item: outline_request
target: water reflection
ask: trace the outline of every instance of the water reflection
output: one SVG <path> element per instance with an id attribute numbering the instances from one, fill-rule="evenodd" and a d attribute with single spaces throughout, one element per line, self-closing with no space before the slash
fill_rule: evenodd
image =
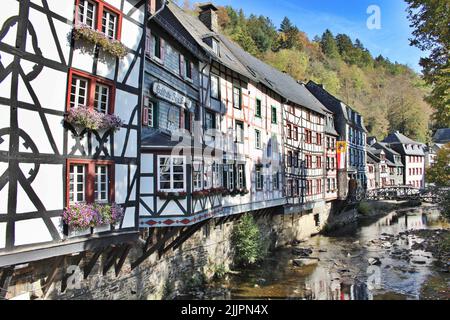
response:
<path id="1" fill-rule="evenodd" d="M 315 254 L 320 260 L 318 265 L 300 268 L 294 267 L 292 261 L 295 257 L 290 249 L 282 249 L 276 252 L 260 266 L 251 269 L 241 270 L 239 275 L 234 276 L 226 282 L 217 285 L 228 287 L 232 299 L 294 299 L 317 300 L 362 300 L 385 299 L 418 299 L 421 286 L 430 273 L 431 255 L 424 252 L 411 250 L 413 243 L 421 240 L 404 233 L 408 230 L 444 227 L 439 221 L 439 212 L 425 211 L 420 208 L 414 211 L 393 213 L 374 221 L 365 221 L 340 234 L 326 237 L 321 235 L 301 244 L 301 248 L 312 248 Z"/>

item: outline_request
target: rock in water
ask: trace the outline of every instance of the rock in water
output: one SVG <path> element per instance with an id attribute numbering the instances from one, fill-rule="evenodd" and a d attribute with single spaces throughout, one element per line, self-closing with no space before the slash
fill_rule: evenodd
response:
<path id="1" fill-rule="evenodd" d="M 382 264 L 380 259 L 378 258 L 369 258 L 368 261 L 370 265 L 380 265 Z"/>
<path id="2" fill-rule="evenodd" d="M 293 265 L 298 267 L 302 267 L 307 266 L 316 265 L 318 264 L 318 260 L 316 259 L 294 259 L 293 261 Z"/>
<path id="3" fill-rule="evenodd" d="M 308 257 L 314 252 L 311 249 L 299 248 L 294 248 L 292 251 L 293 254 L 299 256 L 304 257 Z"/>

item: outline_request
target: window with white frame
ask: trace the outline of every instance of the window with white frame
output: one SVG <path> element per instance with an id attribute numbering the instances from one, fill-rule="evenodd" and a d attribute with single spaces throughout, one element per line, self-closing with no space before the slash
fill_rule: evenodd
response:
<path id="1" fill-rule="evenodd" d="M 213 50 L 214 53 L 218 56 L 220 55 L 219 44 L 217 40 L 213 39 L 212 38 L 212 42 L 211 46 Z"/>
<path id="2" fill-rule="evenodd" d="M 220 97 L 219 91 L 220 89 L 219 83 L 220 85 L 219 77 L 215 76 L 216 75 L 211 75 L 211 97 L 215 99 L 219 99 Z"/>
<path id="3" fill-rule="evenodd" d="M 236 142 L 240 143 L 244 143 L 244 124 L 242 122 L 238 121 L 236 121 Z"/>
<path id="4" fill-rule="evenodd" d="M 89 80 L 78 77 L 73 76 L 72 79 L 70 97 L 70 107 L 72 108 L 80 106 L 87 106 L 88 100 L 88 88 Z"/>
<path id="5" fill-rule="evenodd" d="M 212 112 L 206 111 L 205 114 L 205 129 L 208 130 L 212 130 L 216 129 L 216 117 L 214 113 Z"/>
<path id="6" fill-rule="evenodd" d="M 255 131 L 255 148 L 258 149 L 262 149 L 261 132 L 262 131 L 256 130 Z"/>
<path id="7" fill-rule="evenodd" d="M 217 163 L 213 163 L 212 166 L 212 177 L 213 183 L 212 181 L 213 188 L 218 188 L 221 186 L 221 182 L 222 180 L 221 175 L 220 164 Z"/>
<path id="8" fill-rule="evenodd" d="M 86 166 L 81 164 L 70 164 L 69 187 L 69 203 L 71 204 L 80 203 L 84 203 L 86 200 L 85 196 L 86 184 Z"/>
<path id="9" fill-rule="evenodd" d="M 207 189 L 211 189 L 213 186 L 213 164 L 211 163 L 206 163 L 205 166 L 205 170 L 203 176 L 204 184 L 204 188 Z"/>
<path id="10" fill-rule="evenodd" d="M 107 203 L 109 199 L 108 198 L 109 189 L 108 170 L 108 166 L 106 165 L 97 165 L 96 167 L 95 188 L 95 201 L 99 203 Z"/>
<path id="11" fill-rule="evenodd" d="M 193 185 L 194 191 L 198 191 L 203 189 L 203 164 L 200 162 L 194 162 L 193 165 Z"/>
<path id="12" fill-rule="evenodd" d="M 243 164 L 238 164 L 237 169 L 237 188 L 241 190 L 245 188 L 245 165 Z"/>
<path id="13" fill-rule="evenodd" d="M 109 101 L 110 91 L 109 93 L 110 88 L 107 86 L 99 84 L 96 84 L 95 99 L 94 104 L 95 102 L 95 110 L 101 113 L 108 113 Z"/>
<path id="14" fill-rule="evenodd" d="M 79 1 L 78 14 L 78 22 L 82 24 L 86 25 L 94 29 L 95 29 L 96 23 L 97 9 L 96 4 L 90 1 L 86 0 L 81 0 Z"/>
<path id="15" fill-rule="evenodd" d="M 103 11 L 102 20 L 102 31 L 107 37 L 111 39 L 115 39 L 116 38 L 117 28 L 117 23 L 118 19 L 117 15 L 109 11 L 105 10 Z"/>
<path id="16" fill-rule="evenodd" d="M 233 105 L 235 109 L 242 109 L 242 92 L 241 88 L 234 86 L 233 89 Z"/>
<path id="17" fill-rule="evenodd" d="M 234 173 L 234 165 L 224 165 L 223 168 L 223 182 L 224 187 L 231 191 L 234 190 L 234 184 L 235 180 Z"/>
<path id="18" fill-rule="evenodd" d="M 279 190 L 279 177 L 278 173 L 275 173 L 273 176 L 273 190 Z"/>
<path id="19" fill-rule="evenodd" d="M 185 157 L 181 156 L 158 156 L 158 187 L 159 191 L 170 192 L 181 192 L 185 191 L 186 179 L 186 168 Z"/>
<path id="20" fill-rule="evenodd" d="M 256 169 L 256 190 L 262 190 L 263 188 L 263 167 L 261 166 L 257 166 Z"/>

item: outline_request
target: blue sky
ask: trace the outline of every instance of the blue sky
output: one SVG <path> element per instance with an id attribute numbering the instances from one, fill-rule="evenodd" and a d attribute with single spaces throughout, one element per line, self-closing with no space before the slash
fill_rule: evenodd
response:
<path id="1" fill-rule="evenodd" d="M 418 49 L 409 46 L 409 39 L 412 31 L 407 20 L 406 3 L 401 0 L 272 0 L 215 0 L 216 5 L 230 5 L 236 9 L 242 8 L 247 15 L 251 13 L 267 16 L 278 26 L 284 17 L 288 16 L 294 23 L 312 39 L 316 35 L 321 35 L 326 28 L 330 29 L 334 34 L 341 33 L 346 33 L 354 40 L 358 37 L 374 56 L 381 54 L 387 57 L 392 61 L 396 61 L 408 65 L 418 72 L 420 71 L 419 58 L 425 54 Z M 377 5 L 381 10 L 381 29 L 369 30 L 366 23 L 370 15 L 366 12 L 370 5 Z"/>

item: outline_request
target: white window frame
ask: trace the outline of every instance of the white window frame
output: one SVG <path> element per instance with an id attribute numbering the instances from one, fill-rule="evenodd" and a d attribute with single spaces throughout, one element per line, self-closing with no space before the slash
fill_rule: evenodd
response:
<path id="1" fill-rule="evenodd" d="M 211 97 L 215 99 L 220 99 L 220 79 L 219 77 L 215 75 L 211 75 L 211 93 Z M 216 82 L 212 80 L 216 80 L 218 82 Z M 213 88 L 216 88 L 216 90 L 213 90 Z"/>
<path id="2" fill-rule="evenodd" d="M 228 172 L 227 173 L 226 176 L 227 178 L 225 182 L 226 183 L 225 188 L 229 190 L 229 191 L 233 191 L 235 187 L 234 186 L 234 178 L 235 180 L 234 173 L 234 165 L 230 164 L 225 164 L 224 167 L 224 171 Z"/>
<path id="3" fill-rule="evenodd" d="M 255 171 L 256 189 L 258 191 L 262 191 L 263 189 L 263 167 L 261 166 L 257 166 Z"/>
<path id="4" fill-rule="evenodd" d="M 218 56 L 220 56 L 220 51 L 219 42 L 217 40 L 213 39 L 210 40 L 212 40 L 211 45 L 211 47 L 214 53 Z"/>
<path id="5" fill-rule="evenodd" d="M 262 149 L 262 138 L 261 131 L 259 130 L 255 130 L 255 148 L 259 150 Z"/>
<path id="6" fill-rule="evenodd" d="M 109 102 L 110 96 L 110 88 L 109 86 L 97 83 L 96 85 L 94 99 L 95 108 L 94 109 L 99 112 L 106 114 L 108 114 L 110 101 Z M 104 97 L 103 90 L 104 89 L 108 90 L 107 91 L 106 96 L 106 101 L 105 110 L 102 110 L 102 106 L 103 102 L 101 98 Z M 100 104 L 100 109 L 99 107 Z"/>
<path id="7" fill-rule="evenodd" d="M 95 183 L 96 187 L 94 191 L 94 195 L 96 203 L 108 203 L 109 199 L 109 189 L 110 191 L 109 184 L 109 166 L 107 165 L 96 165 L 95 168 Z M 101 180 L 102 176 L 105 176 L 105 183 L 104 183 L 106 187 L 105 192 L 106 198 L 102 198 L 101 195 L 102 191 L 101 186 L 102 186 L 102 182 Z M 99 173 L 99 169 L 103 168 L 104 167 L 106 169 L 105 174 Z"/>
<path id="8" fill-rule="evenodd" d="M 86 25 L 93 29 L 96 29 L 97 9 L 98 10 L 96 3 L 86 0 L 81 0 L 79 1 L 78 10 L 78 23 Z M 87 20 L 87 16 L 88 10 L 89 10 L 88 5 L 92 5 L 93 7 L 93 12 L 92 25 L 88 24 Z"/>
<path id="9" fill-rule="evenodd" d="M 241 190 L 245 188 L 245 164 L 238 164 L 237 167 L 237 188 Z"/>
<path id="10" fill-rule="evenodd" d="M 221 186 L 222 176 L 221 172 L 222 172 L 221 168 L 219 163 L 214 162 L 212 165 L 212 184 L 213 188 L 218 188 Z"/>
<path id="11" fill-rule="evenodd" d="M 158 155 L 158 191 L 163 192 L 186 192 L 186 156 L 176 156 Z M 169 176 L 170 188 L 167 189 L 161 188 L 161 159 L 169 159 Z M 183 162 L 183 173 L 174 173 L 174 160 L 180 160 L 180 158 Z M 183 174 L 183 181 L 174 181 L 174 174 Z M 177 188 L 179 189 L 174 188 L 175 182 L 183 182 L 183 188 Z"/>
<path id="12" fill-rule="evenodd" d="M 80 106 L 82 106 L 86 107 L 88 103 L 89 95 L 89 87 L 90 81 L 91 80 L 76 76 L 73 76 L 70 91 L 70 105 L 72 108 Z M 80 89 L 82 88 L 81 83 L 81 82 L 85 82 L 85 96 L 80 95 Z M 79 104 L 79 100 L 81 96 L 84 100 L 84 104 Z M 75 93 L 72 93 L 72 90 L 75 86 Z"/>
<path id="13" fill-rule="evenodd" d="M 112 39 L 116 39 L 117 35 L 117 29 L 118 21 L 119 17 L 114 13 L 108 10 L 104 9 L 102 15 L 102 31 L 108 38 Z M 110 23 L 114 23 L 113 24 L 112 36 L 109 34 L 111 30 L 110 25 Z M 106 25 L 104 21 L 106 17 Z"/>
<path id="14" fill-rule="evenodd" d="M 71 164 L 69 170 L 69 204 L 85 203 L 86 201 L 86 178 L 87 166 L 84 164 Z M 77 177 L 81 175 L 83 177 L 83 181 L 79 184 Z M 83 196 L 83 200 L 79 201 L 77 196 L 80 192 Z M 78 191 L 78 185 L 82 185 L 83 186 L 82 191 Z M 73 191 L 70 191 L 70 187 L 71 183 L 73 186 Z M 77 169 L 81 168 L 83 168 L 81 172 Z M 70 172 L 72 167 L 74 172 Z M 76 168 L 77 170 L 75 171 Z"/>
<path id="15" fill-rule="evenodd" d="M 194 191 L 199 191 L 203 189 L 203 163 L 202 163 L 198 161 L 194 161 L 193 166 L 193 187 Z"/>
<path id="16" fill-rule="evenodd" d="M 244 143 L 245 135 L 245 127 L 243 122 L 237 122 L 235 123 L 236 133 L 236 142 L 239 143 Z"/>

